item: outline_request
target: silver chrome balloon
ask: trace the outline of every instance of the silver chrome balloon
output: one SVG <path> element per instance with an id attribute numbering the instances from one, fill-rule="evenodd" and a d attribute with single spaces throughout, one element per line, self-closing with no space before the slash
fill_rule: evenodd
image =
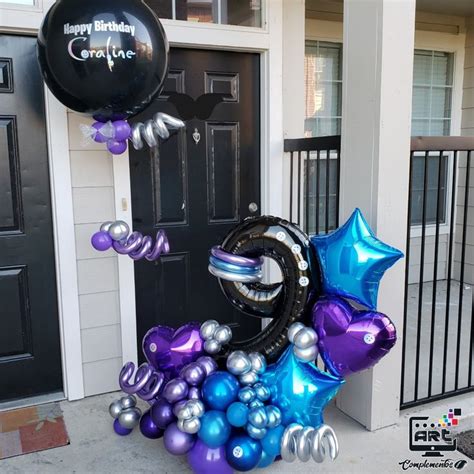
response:
<path id="1" fill-rule="evenodd" d="M 191 410 L 193 416 L 201 417 L 204 414 L 205 410 L 204 404 L 199 400 L 189 400 L 187 404 L 187 405 Z"/>
<path id="2" fill-rule="evenodd" d="M 297 359 L 298 359 L 304 362 L 311 362 L 315 361 L 318 355 L 318 350 L 316 345 L 303 349 L 300 348 L 295 345 L 294 347 L 293 345 L 293 352 Z"/>
<path id="3" fill-rule="evenodd" d="M 261 407 L 259 407 L 251 409 L 248 414 L 248 422 L 254 426 L 258 428 L 265 428 L 268 422 L 268 418 L 267 413 L 264 406 Z"/>
<path id="4" fill-rule="evenodd" d="M 241 274 L 230 272 L 225 271 L 217 268 L 212 265 L 208 265 L 208 270 L 211 274 L 217 277 L 228 281 L 244 283 L 259 282 L 263 279 L 263 273 L 260 271 L 253 274 Z"/>
<path id="5" fill-rule="evenodd" d="M 303 323 L 297 322 L 298 323 L 294 323 L 289 327 L 288 332 L 288 338 L 290 343 L 294 343 L 294 338 L 298 332 L 306 327 Z"/>
<path id="6" fill-rule="evenodd" d="M 214 355 L 220 352 L 221 348 L 221 346 L 219 342 L 214 339 L 210 339 L 205 341 L 203 346 L 205 351 L 210 354 Z"/>
<path id="7" fill-rule="evenodd" d="M 140 420 L 141 416 L 141 410 L 135 407 L 122 411 L 118 418 L 119 423 L 122 427 L 127 429 L 131 429 L 135 428 L 138 424 Z"/>
<path id="8" fill-rule="evenodd" d="M 203 339 L 208 340 L 213 339 L 216 331 L 219 327 L 220 326 L 217 320 L 207 320 L 201 325 L 200 330 L 200 335 L 201 335 Z"/>
<path id="9" fill-rule="evenodd" d="M 267 428 L 271 429 L 276 427 L 280 425 L 282 417 L 280 409 L 278 407 L 271 405 L 265 407 L 265 409 L 267 413 L 268 422 L 267 423 Z"/>
<path id="10" fill-rule="evenodd" d="M 241 402 L 246 404 L 251 402 L 256 398 L 256 394 L 253 388 L 247 386 L 240 389 L 239 394 L 238 392 L 238 397 Z"/>
<path id="11" fill-rule="evenodd" d="M 261 407 L 265 406 L 263 405 L 265 404 L 261 401 L 257 399 L 255 399 L 248 403 L 248 408 L 251 409 Z"/>
<path id="12" fill-rule="evenodd" d="M 135 397 L 132 395 L 128 395 L 126 396 L 125 396 L 120 399 L 120 403 L 122 407 L 122 409 L 128 409 L 136 406 L 137 401 Z"/>
<path id="13" fill-rule="evenodd" d="M 298 331 L 294 337 L 293 341 L 294 345 L 301 349 L 306 349 L 315 345 L 318 340 L 316 332 L 312 328 L 306 327 Z"/>
<path id="14" fill-rule="evenodd" d="M 243 351 L 233 351 L 228 357 L 226 363 L 227 368 L 230 373 L 234 375 L 242 375 L 247 373 L 252 370 L 252 366 L 250 357 Z"/>
<path id="15" fill-rule="evenodd" d="M 153 118 L 145 122 L 146 123 L 139 122 L 132 125 L 132 130 L 130 139 L 133 145 L 136 150 L 140 150 L 144 147 L 143 139 L 149 147 L 156 147 L 159 143 L 159 138 L 166 140 L 170 135 L 170 129 L 176 129 L 183 128 L 185 125 L 183 121 L 167 114 L 159 112 L 154 115 Z"/>
<path id="16" fill-rule="evenodd" d="M 267 429 L 265 428 L 259 428 L 250 423 L 246 424 L 246 429 L 249 436 L 255 439 L 260 439 L 264 438 L 267 433 Z"/>
<path id="17" fill-rule="evenodd" d="M 179 418 L 178 414 L 179 414 L 181 410 L 185 407 L 188 401 L 189 400 L 181 400 L 177 402 L 176 402 L 173 407 L 173 414 L 177 417 Z"/>
<path id="18" fill-rule="evenodd" d="M 266 371 L 267 363 L 265 357 L 261 354 L 257 352 L 252 352 L 248 354 L 248 356 L 250 360 L 252 369 L 254 371 L 258 374 L 262 374 Z"/>
<path id="19" fill-rule="evenodd" d="M 271 395 L 270 389 L 265 385 L 261 383 L 257 383 L 252 387 L 255 391 L 257 398 L 262 401 L 265 401 L 269 399 Z"/>
<path id="20" fill-rule="evenodd" d="M 232 336 L 232 331 L 230 327 L 226 325 L 220 325 L 216 330 L 213 336 L 213 338 L 221 344 L 226 344 L 231 340 Z"/>
<path id="21" fill-rule="evenodd" d="M 109 413 L 114 419 L 118 418 L 123 409 L 122 405 L 120 401 L 121 400 L 114 400 L 109 406 Z"/>
<path id="22" fill-rule="evenodd" d="M 110 227 L 114 222 L 112 221 L 105 221 L 100 227 L 100 231 L 107 232 L 109 231 Z"/>
<path id="23" fill-rule="evenodd" d="M 259 381 L 259 377 L 258 375 L 255 371 L 251 370 L 250 371 L 243 374 L 239 376 L 239 380 L 242 385 L 252 385 Z"/>
<path id="24" fill-rule="evenodd" d="M 182 431 L 186 433 L 193 434 L 197 433 L 201 427 L 201 422 L 199 418 L 195 416 L 194 416 L 189 419 L 183 420 L 182 425 L 181 423 L 182 429 Z"/>
<path id="25" fill-rule="evenodd" d="M 217 363 L 212 357 L 208 356 L 202 356 L 198 358 L 196 362 L 205 370 L 206 374 L 206 376 L 208 376 L 215 371 L 216 371 L 218 366 Z"/>
<path id="26" fill-rule="evenodd" d="M 312 457 L 315 462 L 323 462 L 328 455 L 334 461 L 338 455 L 339 449 L 337 438 L 333 429 L 327 425 L 323 424 L 319 428 L 305 427 L 296 423 L 292 423 L 286 427 L 281 440 L 281 456 L 284 461 L 288 462 L 292 462 L 297 458 L 301 461 L 306 462 Z"/>
<path id="27" fill-rule="evenodd" d="M 124 239 L 129 235 L 130 231 L 130 229 L 127 223 L 123 221 L 119 220 L 114 222 L 109 226 L 108 232 L 111 238 L 115 241 L 120 241 Z"/>

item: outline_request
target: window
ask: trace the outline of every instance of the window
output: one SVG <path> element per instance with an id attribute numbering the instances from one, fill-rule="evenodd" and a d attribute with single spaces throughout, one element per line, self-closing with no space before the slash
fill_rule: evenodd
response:
<path id="1" fill-rule="evenodd" d="M 340 135 L 341 131 L 342 83 L 342 44 L 316 41 L 307 41 L 305 55 L 305 86 L 306 96 L 305 137 L 315 137 Z M 305 180 L 309 180 L 308 187 L 309 192 L 308 201 L 304 205 L 309 207 L 308 220 L 308 230 L 311 235 L 332 230 L 336 228 L 338 182 L 337 157 L 336 153 L 330 153 L 328 161 L 327 152 L 321 152 L 318 157 L 317 152 L 311 152 L 309 159 L 305 161 Z M 329 168 L 326 166 L 329 160 Z"/>
<path id="2" fill-rule="evenodd" d="M 204 23 L 213 23 L 254 27 L 262 27 L 262 12 L 263 0 L 144 0 L 157 14 L 160 18 L 173 19 Z"/>
<path id="3" fill-rule="evenodd" d="M 450 134 L 451 124 L 451 111 L 453 80 L 453 54 L 449 53 L 433 51 L 415 50 L 414 59 L 412 108 L 412 135 L 426 136 L 431 135 L 441 136 Z M 447 187 L 447 171 L 449 155 L 445 154 L 440 158 L 439 153 L 429 153 L 426 157 L 427 182 L 426 197 L 426 224 L 435 224 L 439 197 L 439 211 L 440 223 L 446 223 Z M 417 153 L 413 158 L 413 165 L 411 189 L 411 225 L 422 225 L 423 194 L 425 161 L 425 153 Z M 440 189 L 438 195 L 438 171 L 440 167 L 439 159 L 441 159 L 441 172 Z"/>
<path id="4" fill-rule="evenodd" d="M 305 129 L 305 136 L 311 137 L 337 135 L 341 134 L 342 83 L 342 44 L 314 41 L 307 41 L 305 55 L 305 78 L 306 100 Z"/>

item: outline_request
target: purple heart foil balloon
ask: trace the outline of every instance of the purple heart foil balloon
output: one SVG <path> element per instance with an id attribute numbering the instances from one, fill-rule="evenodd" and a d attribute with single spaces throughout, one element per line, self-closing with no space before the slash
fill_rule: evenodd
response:
<path id="1" fill-rule="evenodd" d="M 355 309 L 343 299 L 336 297 L 325 297 L 316 302 L 312 311 L 312 325 L 318 335 L 318 349 L 327 367 L 333 375 L 344 377 L 371 367 L 389 352 L 396 342 L 396 327 L 386 315 L 373 311 L 363 311 Z"/>
<path id="2" fill-rule="evenodd" d="M 163 372 L 168 380 L 177 376 L 182 368 L 186 365 L 194 361 L 204 354 L 203 346 L 204 342 L 200 334 L 200 323 L 196 322 L 187 323 L 175 330 L 166 326 L 156 326 L 149 330 L 144 337 L 142 346 L 146 359 L 154 368 Z"/>

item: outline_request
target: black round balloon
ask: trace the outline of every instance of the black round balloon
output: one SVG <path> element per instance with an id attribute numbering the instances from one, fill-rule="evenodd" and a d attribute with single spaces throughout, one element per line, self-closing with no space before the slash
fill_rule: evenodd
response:
<path id="1" fill-rule="evenodd" d="M 253 338 L 243 341 L 230 341 L 229 351 L 238 350 L 262 352 L 269 362 L 274 362 L 283 351 L 288 342 L 287 334 L 289 326 L 296 322 L 308 322 L 312 304 L 318 295 L 320 287 L 320 272 L 318 260 L 306 234 L 296 226 L 283 219 L 270 216 L 262 216 L 247 219 L 231 231 L 221 246 L 223 250 L 238 255 L 253 257 L 265 256 L 274 260 L 278 265 L 283 276 L 283 282 L 274 284 L 252 283 L 239 283 L 219 279 L 221 289 L 232 305 L 247 315 L 272 319 L 271 323 Z"/>
<path id="2" fill-rule="evenodd" d="M 141 0 L 59 0 L 51 8 L 44 19 L 38 37 L 38 59 L 45 82 L 54 95 L 66 106 L 76 111 L 93 115 L 97 120 L 120 119 L 132 116 L 143 110 L 160 91 L 168 71 L 169 46 L 161 23 L 152 10 Z"/>

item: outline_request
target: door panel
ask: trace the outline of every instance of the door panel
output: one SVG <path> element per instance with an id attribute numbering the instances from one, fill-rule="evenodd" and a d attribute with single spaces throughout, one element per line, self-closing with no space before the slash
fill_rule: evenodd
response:
<path id="1" fill-rule="evenodd" d="M 248 208 L 250 202 L 260 203 L 260 131 L 259 56 L 254 54 L 172 49 L 170 73 L 166 81 L 163 94 L 135 120 L 145 121 L 159 111 L 179 117 L 186 121 L 186 127 L 161 144 L 158 150 L 130 151 L 130 158 L 134 228 L 145 234 L 154 234 L 158 228 L 165 228 L 170 241 L 171 252 L 154 264 L 140 261 L 135 263 L 138 342 L 140 348 L 143 335 L 151 327 L 157 324 L 165 324 L 175 327 L 187 321 L 215 318 L 222 322 L 236 322 L 240 326 L 234 330 L 237 339 L 248 338 L 260 330 L 260 320 L 243 316 L 234 310 L 221 293 L 217 280 L 207 272 L 209 251 L 212 246 L 220 243 L 229 231 L 244 218 L 250 215 Z M 222 101 L 214 107 L 205 104 L 203 94 L 225 94 Z"/>
<path id="2" fill-rule="evenodd" d="M 36 61 L 35 38 L 1 35 L 0 40 L 0 298 L 2 305 L 1 314 L 0 347 L 0 401 L 24 397 L 62 390 L 62 379 L 53 238 L 46 134 L 43 84 Z"/>

